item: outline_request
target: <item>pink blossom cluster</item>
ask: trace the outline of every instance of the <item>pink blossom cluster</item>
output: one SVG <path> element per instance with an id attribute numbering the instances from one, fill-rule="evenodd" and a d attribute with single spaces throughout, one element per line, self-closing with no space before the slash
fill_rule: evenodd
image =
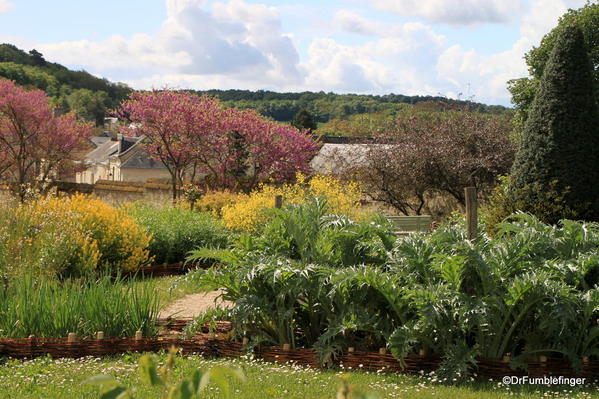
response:
<path id="1" fill-rule="evenodd" d="M 167 90 L 133 93 L 128 101 L 122 105 L 117 115 L 132 122 L 126 133 L 144 137 L 144 143 L 149 153 L 164 163 L 171 173 L 174 181 L 182 182 L 183 180 L 200 181 L 210 189 L 221 189 L 248 190 L 261 181 L 283 182 L 292 180 L 298 172 L 307 172 L 310 161 L 318 150 L 318 145 L 306 132 L 302 132 L 289 125 L 284 125 L 268 120 L 251 110 L 242 110 L 223 107 L 217 99 L 207 96 L 199 96 L 183 91 Z"/>
<path id="2" fill-rule="evenodd" d="M 54 116 L 53 107 L 45 93 L 40 90 L 31 90 L 18 86 L 12 81 L 0 78 L 0 177 L 22 185 L 55 178 L 66 173 L 72 173 L 76 168 L 75 161 L 79 151 L 85 147 L 87 138 L 91 136 L 92 130 L 89 124 L 77 121 L 75 115 L 70 113 L 59 116 Z"/>

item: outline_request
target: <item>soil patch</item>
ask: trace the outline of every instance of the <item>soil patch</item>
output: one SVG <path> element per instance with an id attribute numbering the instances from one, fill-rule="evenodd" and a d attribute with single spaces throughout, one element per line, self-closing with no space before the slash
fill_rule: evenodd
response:
<path id="1" fill-rule="evenodd" d="M 174 302 L 164 309 L 160 311 L 159 318 L 165 318 L 169 317 L 174 318 L 192 318 L 211 308 L 220 307 L 226 307 L 228 308 L 232 306 L 232 302 L 224 301 L 217 297 L 223 292 L 218 290 L 208 292 L 188 295 Z"/>

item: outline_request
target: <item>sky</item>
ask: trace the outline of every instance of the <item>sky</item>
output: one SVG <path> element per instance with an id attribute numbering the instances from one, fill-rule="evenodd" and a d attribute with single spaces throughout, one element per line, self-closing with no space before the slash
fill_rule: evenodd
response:
<path id="1" fill-rule="evenodd" d="M 580 8 L 587 0 L 314 0 L 292 1 L 258 0 L 52 0 L 0 0 L 0 42 L 12 43 L 27 51 L 36 48 L 48 60 L 127 84 L 136 89 L 164 88 L 273 90 L 278 91 L 320 91 L 341 93 L 435 95 L 510 106 L 510 98 L 506 82 L 510 79 L 528 76 L 523 56 L 555 26 L 559 17 L 570 8 Z"/>

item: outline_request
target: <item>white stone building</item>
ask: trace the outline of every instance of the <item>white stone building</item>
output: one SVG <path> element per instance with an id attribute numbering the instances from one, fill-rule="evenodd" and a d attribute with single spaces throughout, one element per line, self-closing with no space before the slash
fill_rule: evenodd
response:
<path id="1" fill-rule="evenodd" d="M 87 154 L 82 161 L 87 166 L 86 170 L 76 173 L 76 183 L 94 184 L 99 180 L 142 182 L 150 180 L 170 179 L 170 174 L 162 162 L 151 158 L 141 143 L 144 138 L 134 137 L 126 137 L 119 134 L 116 139 L 106 135 L 90 139 L 97 147 Z"/>

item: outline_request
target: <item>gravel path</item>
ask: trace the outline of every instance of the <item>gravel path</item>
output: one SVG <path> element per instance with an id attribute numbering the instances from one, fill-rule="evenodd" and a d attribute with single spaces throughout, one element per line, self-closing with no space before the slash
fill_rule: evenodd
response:
<path id="1" fill-rule="evenodd" d="M 230 307 L 233 303 L 216 298 L 221 294 L 221 291 L 210 291 L 210 292 L 188 295 L 178 300 L 171 304 L 166 308 L 160 311 L 159 318 L 165 318 L 169 317 L 178 318 L 191 318 L 196 316 L 206 310 L 217 306 L 224 307 Z"/>

